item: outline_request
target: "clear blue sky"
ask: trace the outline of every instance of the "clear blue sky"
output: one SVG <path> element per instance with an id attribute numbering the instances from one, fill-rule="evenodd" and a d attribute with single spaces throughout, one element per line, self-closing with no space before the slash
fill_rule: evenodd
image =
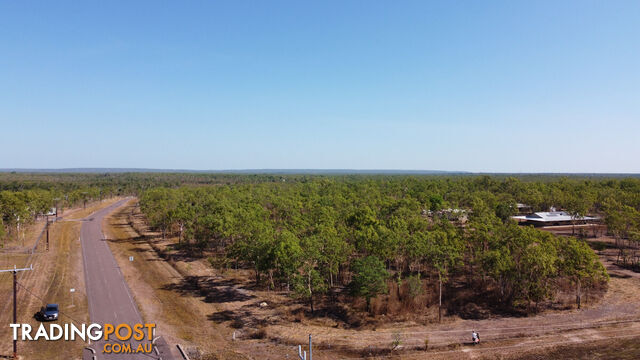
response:
<path id="1" fill-rule="evenodd" d="M 8 1 L 0 1 L 0 168 L 123 167 L 206 169 L 288 168 L 427 169 L 503 172 L 640 172 L 640 1 L 224 1 Z"/>

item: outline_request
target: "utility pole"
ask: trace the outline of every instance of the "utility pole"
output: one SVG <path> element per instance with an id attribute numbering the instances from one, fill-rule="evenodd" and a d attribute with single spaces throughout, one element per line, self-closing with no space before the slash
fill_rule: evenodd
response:
<path id="1" fill-rule="evenodd" d="M 34 269 L 32 265 L 28 268 L 17 269 L 15 265 L 13 269 L 4 270 L 0 270 L 0 272 L 13 272 L 13 323 L 17 325 L 17 273 L 20 271 L 29 271 Z M 17 339 L 14 338 L 13 343 L 13 359 L 17 359 Z"/>
<path id="2" fill-rule="evenodd" d="M 46 224 L 46 251 L 49 251 L 49 227 L 50 223 L 47 215 Z"/>
<path id="3" fill-rule="evenodd" d="M 57 221 L 59 209 L 59 204 L 60 198 L 55 198 L 53 199 L 55 203 L 55 218 Z"/>

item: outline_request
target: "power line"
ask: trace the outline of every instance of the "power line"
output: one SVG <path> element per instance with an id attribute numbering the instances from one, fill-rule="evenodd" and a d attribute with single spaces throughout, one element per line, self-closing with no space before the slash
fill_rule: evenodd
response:
<path id="1" fill-rule="evenodd" d="M 17 273 L 25 271 L 32 271 L 33 267 L 32 265 L 28 268 L 23 268 L 19 269 L 14 265 L 13 269 L 4 270 L 0 270 L 0 272 L 13 272 L 13 324 L 17 323 Z M 17 360 L 17 339 L 14 338 L 13 343 L 13 358 Z"/>
<path id="2" fill-rule="evenodd" d="M 26 261 L 24 266 L 26 266 L 26 264 L 32 264 L 32 259 L 36 251 L 38 244 L 44 233 L 46 229 L 46 225 L 44 225 L 29 254 L 29 256 Z M 5 304 L 2 309 L 2 312 L 5 312 L 7 307 L 9 306 L 10 300 L 10 298 Z M 19 276 L 22 278 L 22 275 Z"/>
<path id="3" fill-rule="evenodd" d="M 32 296 L 36 298 L 42 302 L 42 303 L 46 303 L 46 300 L 40 297 L 34 293 L 28 288 L 24 285 L 18 282 L 18 285 L 25 290 Z M 72 316 L 65 313 L 59 309 L 59 313 L 63 315 L 72 320 L 76 325 L 81 325 L 82 321 L 76 319 L 72 317 Z"/>
<path id="4" fill-rule="evenodd" d="M 46 300 L 37 295 L 25 286 L 25 285 L 18 283 L 18 284 L 22 288 L 27 291 L 27 293 L 39 300 L 43 303 L 46 303 Z M 76 319 L 70 315 L 65 313 L 59 309 L 59 313 L 70 319 L 75 324 L 79 326 L 84 322 L 81 321 Z M 160 359 L 153 356 L 143 352 L 139 353 L 135 353 L 138 354 L 143 355 L 148 357 L 152 359 Z M 127 344 L 123 341 L 118 340 L 120 339 L 113 339 L 112 341 L 116 343 L 118 343 L 122 345 Z"/>

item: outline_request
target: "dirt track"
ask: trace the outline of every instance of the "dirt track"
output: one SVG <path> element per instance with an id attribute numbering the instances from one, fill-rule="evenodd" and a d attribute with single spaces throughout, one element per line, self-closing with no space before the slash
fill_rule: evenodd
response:
<path id="1" fill-rule="evenodd" d="M 537 316 L 516 318 L 510 317 L 485 320 L 455 320 L 446 324 L 423 326 L 404 323 L 377 329 L 359 331 L 297 323 L 268 326 L 270 336 L 290 344 L 305 343 L 307 333 L 313 334 L 315 343 L 328 350 L 330 345 L 332 351 L 342 349 L 390 348 L 394 337 L 400 334 L 404 350 L 423 349 L 426 337 L 429 341 L 429 346 L 442 349 L 427 352 L 431 356 L 446 358 L 505 357 L 517 357 L 531 351 L 571 344 L 576 345 L 617 339 L 640 338 L 640 274 L 620 268 L 613 264 L 611 250 L 604 250 L 598 253 L 611 276 L 608 293 L 596 304 L 587 304 L 583 309 L 548 312 Z M 471 330 L 479 331 L 484 344 L 477 347 L 461 345 L 469 342 Z M 393 357 L 410 358 L 425 356 L 425 352 L 407 353 L 394 351 Z M 605 238 L 597 238 L 598 241 L 612 241 Z"/>

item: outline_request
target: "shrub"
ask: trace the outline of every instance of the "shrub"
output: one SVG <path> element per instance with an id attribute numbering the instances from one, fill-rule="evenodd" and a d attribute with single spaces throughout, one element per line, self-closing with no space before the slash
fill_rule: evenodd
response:
<path id="1" fill-rule="evenodd" d="M 397 349 L 402 343 L 402 337 L 401 333 L 397 332 L 394 332 L 393 335 L 392 344 L 391 342 L 392 350 L 393 350 Z"/>

